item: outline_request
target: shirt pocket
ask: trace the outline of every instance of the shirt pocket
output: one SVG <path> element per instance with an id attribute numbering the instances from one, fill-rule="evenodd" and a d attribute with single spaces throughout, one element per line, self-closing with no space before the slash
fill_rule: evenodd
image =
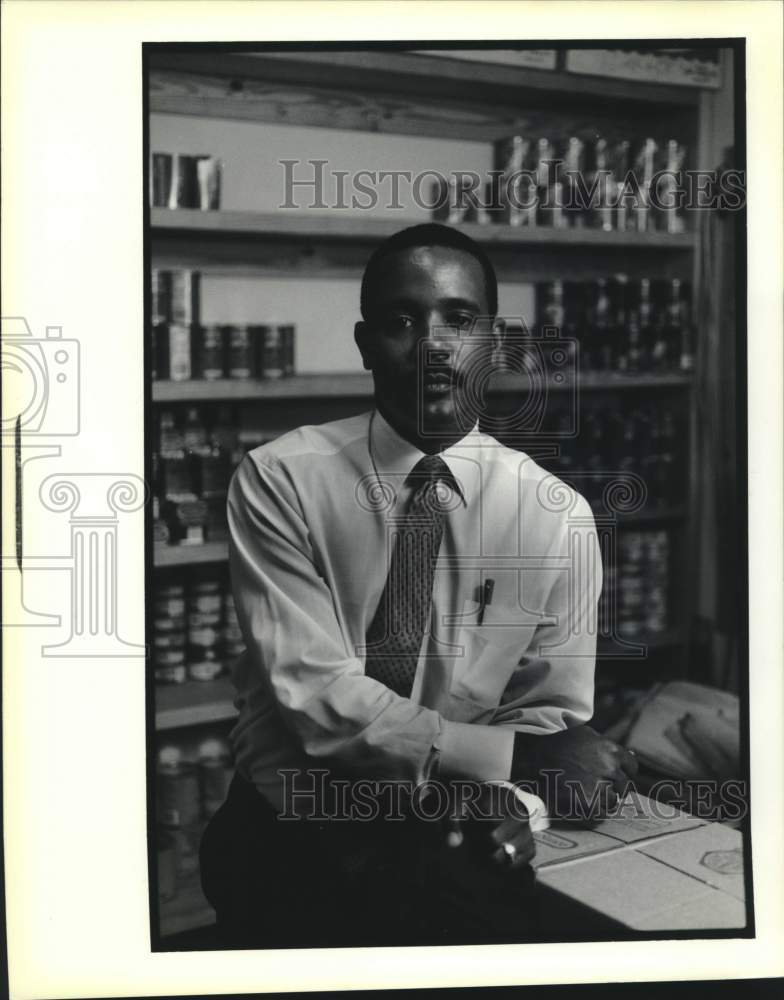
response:
<path id="1" fill-rule="evenodd" d="M 494 603 L 486 607 L 481 626 L 478 622 L 480 605 L 476 600 L 464 601 L 461 615 L 456 619 L 454 632 L 456 645 L 450 697 L 456 716 L 455 721 L 482 721 L 498 707 L 504 691 L 517 665 L 524 654 L 534 630 L 519 619 L 510 608 L 501 603 Z"/>

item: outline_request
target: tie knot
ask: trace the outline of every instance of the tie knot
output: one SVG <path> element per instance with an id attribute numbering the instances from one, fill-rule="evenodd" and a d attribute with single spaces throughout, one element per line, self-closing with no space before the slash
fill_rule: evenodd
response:
<path id="1" fill-rule="evenodd" d="M 414 467 L 409 476 L 409 481 L 418 487 L 428 483 L 434 483 L 440 480 L 452 484 L 453 476 L 446 463 L 440 455 L 425 455 Z"/>

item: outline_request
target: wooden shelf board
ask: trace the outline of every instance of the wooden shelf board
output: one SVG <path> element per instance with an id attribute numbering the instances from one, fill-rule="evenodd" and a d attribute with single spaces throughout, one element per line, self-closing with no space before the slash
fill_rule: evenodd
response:
<path id="1" fill-rule="evenodd" d="M 239 400 L 304 400 L 327 397 L 360 398 L 370 399 L 372 395 L 372 378 L 367 372 L 349 373 L 303 374 L 279 380 L 232 380 L 226 379 L 211 381 L 196 380 L 177 382 L 162 380 L 154 382 L 152 388 L 152 402 L 163 403 Z M 678 373 L 655 375 L 618 375 L 598 373 L 586 373 L 580 377 L 578 391 L 632 390 L 688 387 L 692 381 L 690 376 Z M 524 392 L 529 386 L 529 381 L 513 373 L 501 373 L 493 379 L 492 394 L 506 394 Z M 575 389 L 572 382 L 548 384 L 548 391 L 562 391 Z"/>
<path id="2" fill-rule="evenodd" d="M 210 681 L 189 681 L 183 684 L 169 685 L 156 685 L 155 696 L 155 724 L 158 731 L 232 719 L 238 714 L 234 704 L 235 690 L 228 678 L 223 677 Z"/>
<path id="3" fill-rule="evenodd" d="M 153 560 L 155 568 L 186 566 L 216 562 L 224 562 L 228 557 L 228 542 L 208 542 L 202 545 L 184 546 L 159 544 L 154 546 Z"/>
<path id="4" fill-rule="evenodd" d="M 620 639 L 635 645 L 643 645 L 653 650 L 681 646 L 684 642 L 686 637 L 682 628 L 673 628 L 660 633 L 650 634 L 639 634 L 634 636 L 627 634 L 621 634 Z M 618 661 L 623 663 L 633 659 L 644 663 L 646 658 L 637 656 L 630 652 L 628 657 L 618 654 L 618 648 L 614 645 L 609 645 L 607 641 L 602 639 L 598 642 L 597 659 L 602 659 L 606 662 Z M 611 651 L 614 655 L 608 655 Z"/>
<path id="5" fill-rule="evenodd" d="M 254 236 L 265 240 L 294 238 L 313 242 L 343 240 L 371 243 L 379 242 L 406 226 L 424 220 L 408 218 L 391 219 L 356 217 L 300 210 L 265 213 L 247 211 L 203 211 L 196 209 L 178 209 L 152 208 L 151 223 L 153 241 L 171 234 L 186 232 L 206 238 L 245 237 Z M 541 246 L 585 248 L 590 247 L 633 249 L 689 250 L 695 246 L 695 234 L 608 232 L 596 229 L 519 228 L 500 225 L 463 224 L 459 228 L 481 245 L 514 248 Z"/>
<path id="6" fill-rule="evenodd" d="M 359 373 L 300 375 L 278 380 L 230 380 L 173 382 L 159 381 L 153 383 L 152 394 L 154 402 L 172 402 L 218 400 L 255 399 L 261 401 L 275 399 L 305 399 L 323 397 L 370 397 L 372 393 L 372 380 L 369 374 Z"/>
<path id="7" fill-rule="evenodd" d="M 619 513 L 618 518 L 621 527 L 635 525 L 639 523 L 656 522 L 665 522 L 681 520 L 688 516 L 688 509 L 684 506 L 676 506 L 672 507 L 660 507 L 644 508 L 640 510 L 627 513 Z"/>
<path id="8" fill-rule="evenodd" d="M 450 59 L 447 54 L 434 56 L 415 51 L 348 51 L 339 47 L 314 51 L 293 50 L 270 52 L 229 52 L 149 50 L 149 66 L 152 73 L 180 73 L 239 80 L 269 80 L 288 85 L 314 85 L 325 88 L 349 88 L 358 93 L 385 93 L 495 104 L 512 108 L 539 103 L 554 105 L 594 104 L 598 101 L 660 113 L 664 110 L 693 110 L 698 107 L 700 94 L 690 87 L 622 80 L 572 73 Z M 237 103 L 237 95 L 226 89 L 226 104 Z"/>

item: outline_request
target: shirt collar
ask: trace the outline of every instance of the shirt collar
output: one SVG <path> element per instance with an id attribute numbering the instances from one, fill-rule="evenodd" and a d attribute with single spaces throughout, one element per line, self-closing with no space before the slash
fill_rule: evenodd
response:
<path id="1" fill-rule="evenodd" d="M 379 411 L 375 410 L 371 417 L 371 427 L 369 438 L 372 458 L 379 476 L 387 478 L 396 495 L 410 473 L 425 453 L 402 437 L 386 420 Z M 477 422 L 464 438 L 439 453 L 453 475 L 464 506 L 468 505 L 479 489 L 481 474 L 479 462 L 482 437 Z"/>

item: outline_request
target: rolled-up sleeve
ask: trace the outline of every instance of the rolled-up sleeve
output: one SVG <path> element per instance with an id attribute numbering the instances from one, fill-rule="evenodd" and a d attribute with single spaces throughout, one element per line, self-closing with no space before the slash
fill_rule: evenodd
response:
<path id="1" fill-rule="evenodd" d="M 593 714 L 594 677 L 598 624 L 598 605 L 603 579 L 601 557 L 594 518 L 587 502 L 577 494 L 577 500 L 560 533 L 557 549 L 561 564 L 548 595 L 544 610 L 550 622 L 538 627 L 529 646 L 512 676 L 491 722 L 496 725 L 533 733 L 549 733 L 587 722 Z"/>

